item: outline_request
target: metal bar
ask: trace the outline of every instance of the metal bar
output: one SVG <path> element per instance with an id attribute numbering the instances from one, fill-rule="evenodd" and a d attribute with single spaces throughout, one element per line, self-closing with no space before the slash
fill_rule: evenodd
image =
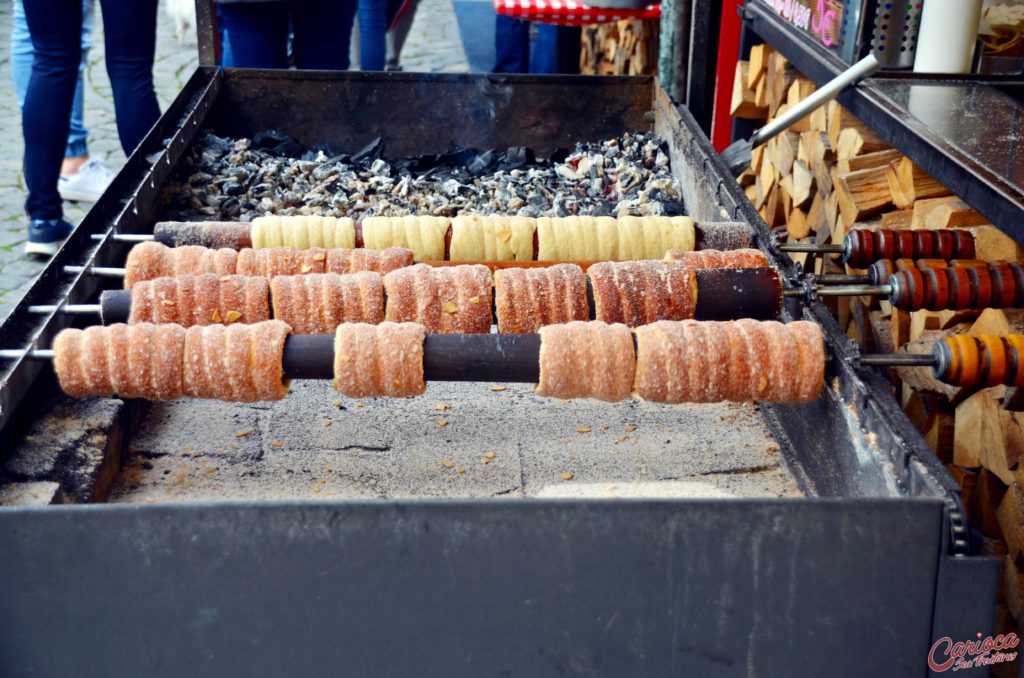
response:
<path id="1" fill-rule="evenodd" d="M 665 0 L 662 4 L 662 16 L 660 20 L 658 79 L 664 89 L 672 99 L 678 102 L 685 99 L 688 77 L 691 22 L 691 0 Z"/>
<path id="2" fill-rule="evenodd" d="M 815 283 L 830 285 L 869 285 L 871 282 L 870 276 L 866 275 L 842 274 L 823 274 L 812 277 Z"/>
<path id="3" fill-rule="evenodd" d="M 35 360 L 52 360 L 54 357 L 54 351 L 49 349 L 4 349 L 0 351 L 0 359 L 9 360 L 24 358 Z"/>
<path id="4" fill-rule="evenodd" d="M 540 334 L 454 334 L 450 335 L 427 335 L 423 345 L 423 360 L 424 378 L 428 381 L 492 381 L 516 383 L 537 383 L 539 376 Z M 334 335 L 291 335 L 286 339 L 282 359 L 284 375 L 290 379 L 330 379 L 334 377 Z M 53 360 L 54 350 L 35 349 L 0 349 L 0 359 L 14 359 Z"/>
<path id="5" fill-rule="evenodd" d="M 70 265 L 64 267 L 64 272 L 70 274 L 77 274 L 84 273 L 95 276 L 101 277 L 124 278 L 126 274 L 126 269 L 117 267 L 106 267 L 86 266 Z"/>
<path id="6" fill-rule="evenodd" d="M 904 367 L 922 366 L 933 367 L 936 363 L 935 357 L 931 354 L 867 354 L 860 356 L 859 361 L 861 365 L 881 366 Z"/>
<path id="7" fill-rule="evenodd" d="M 815 287 L 815 293 L 819 296 L 858 296 L 862 295 L 879 296 L 889 296 L 892 292 L 892 287 L 888 285 L 881 285 L 877 286 L 867 285 L 845 285 L 833 287 Z"/>
<path id="8" fill-rule="evenodd" d="M 61 313 L 68 314 L 97 314 L 101 313 L 101 306 L 98 304 L 65 304 L 63 305 L 36 305 L 28 307 L 28 312 L 35 314 Z"/>
<path id="9" fill-rule="evenodd" d="M 143 234 L 115 233 L 110 234 L 109 238 L 116 242 L 126 242 L 131 243 L 146 242 L 154 240 L 154 236 L 151 234 Z M 91 238 L 97 241 L 101 241 L 109 237 L 105 234 L 92 234 Z"/>
<path id="10" fill-rule="evenodd" d="M 843 91 L 880 70 L 881 66 L 876 57 L 869 55 L 838 75 L 818 89 L 811 95 L 761 129 L 751 138 L 751 142 L 754 147 L 760 146 L 821 106 L 835 98 Z"/>
<path id="11" fill-rule="evenodd" d="M 804 243 L 786 243 L 778 246 L 780 250 L 786 252 L 830 253 L 835 253 L 840 254 L 844 252 L 844 246 L 841 244 L 826 244 Z"/>

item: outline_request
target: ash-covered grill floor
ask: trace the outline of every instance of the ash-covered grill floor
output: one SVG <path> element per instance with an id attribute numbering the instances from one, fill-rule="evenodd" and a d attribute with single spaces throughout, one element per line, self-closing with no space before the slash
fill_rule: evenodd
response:
<path id="1" fill-rule="evenodd" d="M 614 404 L 588 400 L 559 401 L 535 397 L 529 384 L 498 385 L 485 383 L 431 384 L 424 396 L 410 400 L 340 398 L 327 381 L 294 382 L 291 394 L 282 402 L 247 405 L 194 400 L 149 404 L 128 440 L 128 457 L 110 498 L 112 502 L 160 503 L 181 501 L 560 496 L 627 496 L 680 497 L 699 496 L 796 497 L 802 496 L 754 404 L 660 405 L 630 401 Z"/>

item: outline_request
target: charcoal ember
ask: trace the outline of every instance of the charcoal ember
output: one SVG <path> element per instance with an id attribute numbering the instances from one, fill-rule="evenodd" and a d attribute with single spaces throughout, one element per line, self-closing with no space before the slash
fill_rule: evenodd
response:
<path id="1" fill-rule="evenodd" d="M 498 169 L 505 170 L 519 169 L 531 165 L 536 164 L 537 160 L 532 150 L 524 146 L 517 146 L 515 147 L 509 147 L 506 152 L 502 154 L 498 161 Z"/>
<path id="2" fill-rule="evenodd" d="M 385 145 L 382 137 L 378 137 L 351 157 L 351 162 L 354 164 L 372 163 L 373 161 L 381 158 L 383 154 Z"/>
<path id="3" fill-rule="evenodd" d="M 252 139 L 252 143 L 256 148 L 264 150 L 269 153 L 274 155 L 290 157 L 297 157 L 301 156 L 305 149 L 296 141 L 291 137 L 278 130 L 270 130 L 268 131 L 255 134 Z"/>
<path id="4" fill-rule="evenodd" d="M 208 150 L 215 152 L 226 153 L 231 150 L 234 144 L 235 140 L 227 138 L 222 138 L 212 133 L 206 133 L 203 137 L 201 142 L 203 147 Z"/>

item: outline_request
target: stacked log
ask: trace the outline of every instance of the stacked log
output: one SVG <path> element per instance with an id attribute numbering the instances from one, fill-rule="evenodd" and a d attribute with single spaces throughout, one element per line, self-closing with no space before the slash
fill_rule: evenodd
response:
<path id="1" fill-rule="evenodd" d="M 629 19 L 583 28 L 581 40 L 580 73 L 586 75 L 652 75 L 656 74 L 659 30 L 657 20 L 643 20 Z"/>
<path id="2" fill-rule="evenodd" d="M 835 101 L 754 151 L 751 165 L 738 180 L 766 223 L 784 240 L 841 243 L 849 231 L 862 228 L 909 229 L 965 228 L 975 234 L 977 259 L 1023 261 L 1024 251 L 1016 243 Z M 1004 585 L 1001 589 L 999 632 L 1018 631 L 1024 615 L 1024 393 L 1001 387 L 973 391 L 951 387 L 933 379 L 929 368 L 888 370 L 898 402 L 960 485 L 971 525 L 984 535 L 986 551 L 1004 560 Z M 871 296 L 829 301 L 842 328 L 868 352 L 929 351 L 932 342 L 954 333 L 1001 335 L 1024 332 L 1024 311 L 988 309 L 982 312 L 903 312 Z M 749 61 L 737 65 L 731 112 L 737 117 L 767 122 L 812 93 L 815 87 L 766 44 L 752 48 Z M 842 265 L 838 259 L 792 255 L 810 273 L 865 273 Z"/>

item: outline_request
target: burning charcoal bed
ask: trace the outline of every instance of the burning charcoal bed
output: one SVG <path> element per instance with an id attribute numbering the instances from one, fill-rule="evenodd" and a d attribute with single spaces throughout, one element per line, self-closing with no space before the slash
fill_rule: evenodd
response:
<path id="1" fill-rule="evenodd" d="M 365 675 L 647 675 L 805 672 L 816 676 L 918 673 L 936 632 L 958 638 L 990 629 L 997 567 L 972 555 L 957 488 L 902 414 L 879 377 L 855 367 L 857 353 L 820 303 L 781 294 L 801 281 L 689 115 L 651 79 L 240 71 L 201 67 L 0 331 L 1 349 L 21 349 L 0 364 L 0 425 L 5 451 L 0 472 L 7 485 L 57 488 L 52 496 L 95 506 L 0 507 L 0 618 L 6 621 L 5 663 L 66 676 L 87 665 L 115 666 L 122 675 L 150 675 L 155 665 L 174 675 L 309 675 L 329 666 Z M 780 294 L 769 315 L 783 322 L 809 321 L 822 338 L 815 394 L 800 402 L 683 404 L 541 397 L 527 380 L 470 379 L 474 355 L 444 355 L 458 381 L 428 381 L 424 395 L 409 399 L 348 397 L 332 389 L 322 365 L 303 364 L 287 398 L 270 402 L 71 400 L 59 393 L 46 351 L 62 329 L 95 325 L 100 294 L 122 288 L 128 252 L 161 221 L 250 221 L 265 215 L 366 219 L 412 215 L 450 218 L 467 213 L 531 218 L 601 217 L 688 218 L 690 250 L 705 224 L 737 223 L 770 267 Z M 478 334 L 500 347 L 504 333 Z"/>
<path id="2" fill-rule="evenodd" d="M 461 214 L 497 214 L 526 217 L 685 215 L 676 179 L 671 175 L 666 144 L 651 132 L 636 132 L 593 143 L 580 143 L 541 159 L 528 147 L 478 151 L 474 149 L 455 150 L 441 154 L 388 160 L 382 157 L 386 150 L 380 140 L 351 155 L 324 148 L 307 149 L 286 135 L 262 133 L 236 140 L 207 133 L 183 159 L 182 166 L 163 193 L 167 205 L 160 218 L 168 220 L 249 220 L 267 214 L 282 216 L 303 215 L 347 217 L 425 215 L 452 217 Z"/>

